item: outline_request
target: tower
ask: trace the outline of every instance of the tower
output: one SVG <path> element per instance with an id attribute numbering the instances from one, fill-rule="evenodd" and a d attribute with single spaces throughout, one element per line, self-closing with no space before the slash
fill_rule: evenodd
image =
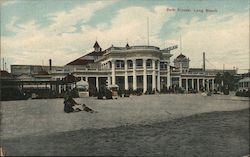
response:
<path id="1" fill-rule="evenodd" d="M 97 41 L 96 41 L 93 47 L 95 52 L 100 52 L 102 50 Z"/>
<path id="2" fill-rule="evenodd" d="M 189 58 L 188 58 L 184 55 L 182 53 L 174 59 L 174 65 L 175 67 L 180 69 L 181 72 L 187 72 L 189 69 L 189 62 L 190 62 Z"/>

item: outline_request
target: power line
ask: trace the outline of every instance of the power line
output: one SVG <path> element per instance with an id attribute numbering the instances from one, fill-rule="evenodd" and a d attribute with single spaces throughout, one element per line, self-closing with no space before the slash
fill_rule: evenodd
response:
<path id="1" fill-rule="evenodd" d="M 216 68 L 218 68 L 216 66 L 212 64 L 209 60 L 205 59 L 209 64 Z"/>

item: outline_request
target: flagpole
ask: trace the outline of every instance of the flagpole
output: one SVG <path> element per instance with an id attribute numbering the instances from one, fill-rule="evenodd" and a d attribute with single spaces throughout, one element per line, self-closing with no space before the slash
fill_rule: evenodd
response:
<path id="1" fill-rule="evenodd" d="M 148 45 L 149 47 L 149 18 L 147 16 L 147 37 L 148 41 L 147 39 Z"/>

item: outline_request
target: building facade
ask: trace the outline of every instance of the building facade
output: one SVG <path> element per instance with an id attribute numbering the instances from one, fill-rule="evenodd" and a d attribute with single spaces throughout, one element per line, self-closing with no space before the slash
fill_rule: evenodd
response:
<path id="1" fill-rule="evenodd" d="M 189 65 L 190 59 L 181 53 L 181 54 L 174 59 L 174 66 L 171 66 L 170 59 L 172 57 L 171 50 L 176 49 L 178 46 L 174 46 L 163 49 L 153 46 L 129 46 L 128 44 L 124 47 L 118 47 L 112 46 L 105 50 L 101 48 L 97 41 L 96 41 L 93 47 L 95 50 L 61 67 L 49 67 L 47 71 L 50 78 L 50 80 L 61 80 L 70 73 L 81 80 L 86 81 L 89 85 L 90 90 L 99 90 L 101 86 L 112 85 L 118 85 L 123 90 L 142 90 L 144 93 L 148 91 L 157 91 L 159 92 L 164 89 L 180 87 L 187 91 L 192 90 L 198 91 L 201 90 L 212 90 L 216 88 L 214 82 L 215 76 L 220 70 L 206 70 L 202 68 L 190 68 Z M 17 67 L 13 64 L 11 69 L 14 69 L 13 74 L 19 74 L 24 72 L 23 69 L 27 69 L 28 73 L 32 73 L 31 67 L 24 66 L 23 68 L 18 65 L 20 72 Z M 66 89 L 60 84 L 59 91 L 60 92 Z"/>

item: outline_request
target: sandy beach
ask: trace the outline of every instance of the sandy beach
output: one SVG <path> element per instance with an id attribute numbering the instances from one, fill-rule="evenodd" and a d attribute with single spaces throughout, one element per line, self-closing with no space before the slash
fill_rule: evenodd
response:
<path id="1" fill-rule="evenodd" d="M 46 100 L 36 100 L 5 102 L 1 103 L 1 112 L 2 116 L 1 127 L 1 145 L 5 150 L 7 155 L 32 155 L 53 156 L 58 155 L 111 156 L 180 156 L 241 156 L 249 153 L 249 103 L 248 98 L 241 98 L 233 96 L 215 95 L 211 97 L 204 97 L 200 95 L 193 95 L 155 95 L 125 98 L 121 98 L 116 100 L 98 100 L 94 98 L 88 98 L 76 99 L 78 102 L 87 104 L 90 107 L 98 111 L 98 114 L 80 113 L 67 114 L 62 112 L 62 99 Z"/>

